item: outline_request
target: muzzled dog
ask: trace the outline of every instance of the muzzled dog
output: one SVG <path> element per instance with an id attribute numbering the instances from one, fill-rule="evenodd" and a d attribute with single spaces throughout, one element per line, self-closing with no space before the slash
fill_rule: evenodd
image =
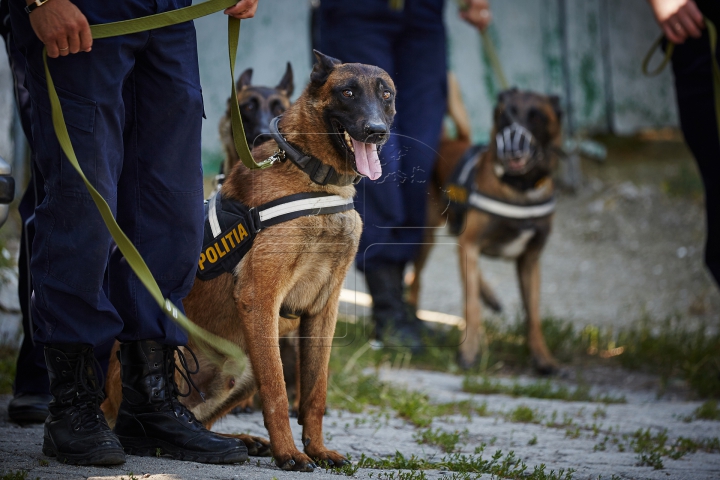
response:
<path id="1" fill-rule="evenodd" d="M 494 115 L 494 125 L 489 146 L 472 148 L 464 152 L 451 143 L 442 148 L 434 174 L 429 212 L 428 226 L 442 226 L 446 217 L 452 232 L 458 236 L 459 252 L 465 300 L 466 337 L 459 348 L 458 360 L 461 367 L 470 368 L 476 364 L 481 346 L 487 347 L 483 326 L 480 300 L 497 312 L 501 309 L 500 302 L 483 278 L 478 265 L 479 255 L 505 258 L 516 262 L 518 277 L 527 323 L 527 342 L 535 369 L 542 374 L 552 374 L 559 366 L 547 347 L 540 325 L 539 297 L 540 289 L 540 256 L 551 230 L 554 207 L 554 188 L 551 175 L 555 166 L 561 135 L 561 112 L 558 98 L 514 89 L 500 93 Z M 415 262 L 415 274 L 410 287 L 410 302 L 416 305 L 420 289 L 420 277 L 434 238 L 433 228 L 428 228 L 424 247 Z M 437 193 L 445 188 L 446 198 L 444 204 Z M 449 205 L 447 217 L 441 211 Z"/>
<path id="2" fill-rule="evenodd" d="M 269 127 L 271 119 L 284 113 L 290 105 L 290 99 L 294 90 L 293 71 L 290 63 L 288 61 L 285 73 L 276 87 L 255 86 L 251 84 L 253 73 L 253 68 L 246 69 L 240 76 L 236 82 L 237 96 L 245 134 L 250 147 L 254 148 L 271 139 Z M 235 150 L 232 134 L 232 127 L 229 102 L 225 114 L 219 124 L 219 132 L 225 155 L 225 160 L 221 167 L 220 175 L 231 171 L 239 159 Z"/>
<path id="3" fill-rule="evenodd" d="M 192 377 L 205 399 L 196 391 L 183 400 L 207 428 L 259 388 L 265 424 L 269 432 L 272 457 L 281 469 L 312 472 L 318 462 L 341 467 L 348 459 L 324 445 L 322 425 L 327 389 L 327 372 L 343 280 L 355 257 L 362 228 L 361 219 L 352 207 L 355 185 L 363 175 L 374 180 L 382 175 L 377 149 L 386 142 L 395 112 L 395 88 L 387 73 L 376 67 L 359 64 L 346 64 L 317 52 L 309 86 L 275 125 L 279 129 L 272 140 L 254 149 L 253 154 L 258 161 L 274 156 L 280 161 L 270 169 L 250 171 L 239 162 L 221 188 L 222 203 L 229 200 L 257 210 L 261 226 L 281 218 L 272 204 L 290 195 L 326 199 L 335 196 L 350 206 L 336 213 L 309 214 L 259 229 L 249 250 L 230 271 L 204 281 L 205 269 L 220 250 L 203 251 L 196 281 L 184 304 L 188 316 L 200 326 L 241 346 L 248 356 L 250 367 L 240 372 L 230 360 L 211 357 L 197 349 L 201 371 Z M 302 442 L 304 454 L 297 449 L 291 430 L 278 338 L 297 328 L 299 332 L 300 392 L 298 423 L 303 425 Z M 103 406 L 109 421 L 113 422 L 121 397 L 118 364 L 114 357 L 108 375 L 108 398 Z M 251 455 L 271 453 L 267 441 L 247 435 L 238 435 L 246 444 Z M 214 238 L 229 242 L 237 232 L 233 246 L 243 244 L 243 232 L 252 233 L 247 225 Z M 223 250 L 230 257 L 236 250 Z"/>

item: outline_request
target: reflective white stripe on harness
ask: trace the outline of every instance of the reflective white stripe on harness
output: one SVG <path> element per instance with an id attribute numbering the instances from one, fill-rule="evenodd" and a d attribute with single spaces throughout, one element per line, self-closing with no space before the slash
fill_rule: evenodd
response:
<path id="1" fill-rule="evenodd" d="M 284 215 L 301 211 L 349 205 L 353 204 L 353 198 L 347 198 L 337 195 L 298 200 L 282 204 L 262 210 L 258 210 L 259 217 L 261 221 L 266 221 Z"/>
<path id="2" fill-rule="evenodd" d="M 554 199 L 544 204 L 523 206 L 508 204 L 482 195 L 476 192 L 471 192 L 468 200 L 468 204 L 482 211 L 503 217 L 515 219 L 527 219 L 544 217 L 553 213 L 555 209 L 556 203 Z"/>
<path id="3" fill-rule="evenodd" d="M 222 232 L 217 215 L 216 206 L 216 198 L 218 191 L 216 190 L 213 194 L 208 201 L 209 205 L 208 217 L 211 230 L 213 237 L 217 238 Z"/>

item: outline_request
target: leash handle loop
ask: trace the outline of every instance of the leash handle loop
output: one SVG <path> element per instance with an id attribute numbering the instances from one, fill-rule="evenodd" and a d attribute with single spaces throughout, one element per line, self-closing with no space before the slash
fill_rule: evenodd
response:
<path id="1" fill-rule="evenodd" d="M 665 37 L 662 34 L 653 44 L 643 60 L 642 69 L 643 74 L 649 77 L 653 77 L 659 75 L 666 67 L 670 61 L 674 52 L 675 44 L 671 42 L 668 42 L 663 60 L 657 68 L 651 71 L 649 69 L 649 64 L 656 52 L 661 46 Z"/>
<path id="2" fill-rule="evenodd" d="M 708 31 L 710 45 L 713 83 L 715 112 L 719 139 L 720 137 L 720 66 L 717 59 L 717 47 L 718 37 L 716 25 L 708 17 L 703 17 Z M 645 75 L 651 77 L 660 74 L 666 67 L 670 61 L 674 52 L 675 43 L 668 41 L 664 59 L 658 67 L 653 71 L 649 71 L 649 63 L 656 51 L 662 44 L 664 36 L 660 36 L 653 44 L 645 58 L 642 65 L 642 70 Z"/>
<path id="3" fill-rule="evenodd" d="M 46 49 L 43 49 L 43 59 L 54 130 L 60 146 L 68 160 L 81 177 L 113 239 L 136 275 L 165 314 L 183 328 L 197 341 L 234 359 L 236 368 L 245 369 L 246 357 L 240 348 L 228 340 L 211 333 L 191 321 L 167 299 L 163 295 L 149 268 L 136 248 L 117 223 L 108 204 L 86 177 L 80 166 L 73 148 L 64 118 L 59 98 L 52 79 L 48 65 Z M 184 22 L 221 10 L 235 4 L 235 0 L 211 0 L 202 4 L 173 11 L 137 19 L 91 27 L 94 38 L 104 38 L 112 36 L 138 32 Z M 235 31 L 239 35 L 239 20 L 230 17 L 229 25 L 237 23 Z M 235 37 L 235 52 L 239 40 Z M 208 351 L 211 357 L 213 352 Z"/>

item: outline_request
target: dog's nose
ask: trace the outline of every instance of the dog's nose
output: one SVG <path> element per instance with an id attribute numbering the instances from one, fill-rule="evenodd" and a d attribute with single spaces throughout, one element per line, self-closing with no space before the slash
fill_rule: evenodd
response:
<path id="1" fill-rule="evenodd" d="M 364 131 L 367 138 L 368 142 L 376 143 L 385 139 L 385 138 L 389 132 L 387 125 L 384 123 L 369 123 L 365 125 Z"/>

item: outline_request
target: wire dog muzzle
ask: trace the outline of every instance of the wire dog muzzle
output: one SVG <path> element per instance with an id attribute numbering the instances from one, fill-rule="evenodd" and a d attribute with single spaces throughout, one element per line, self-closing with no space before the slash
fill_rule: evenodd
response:
<path id="1" fill-rule="evenodd" d="M 514 122 L 499 132 L 496 136 L 497 158 L 501 163 L 500 167 L 503 174 L 514 175 L 522 175 L 529 171 L 539 159 L 539 153 L 536 140 L 530 131 L 516 122 Z"/>

